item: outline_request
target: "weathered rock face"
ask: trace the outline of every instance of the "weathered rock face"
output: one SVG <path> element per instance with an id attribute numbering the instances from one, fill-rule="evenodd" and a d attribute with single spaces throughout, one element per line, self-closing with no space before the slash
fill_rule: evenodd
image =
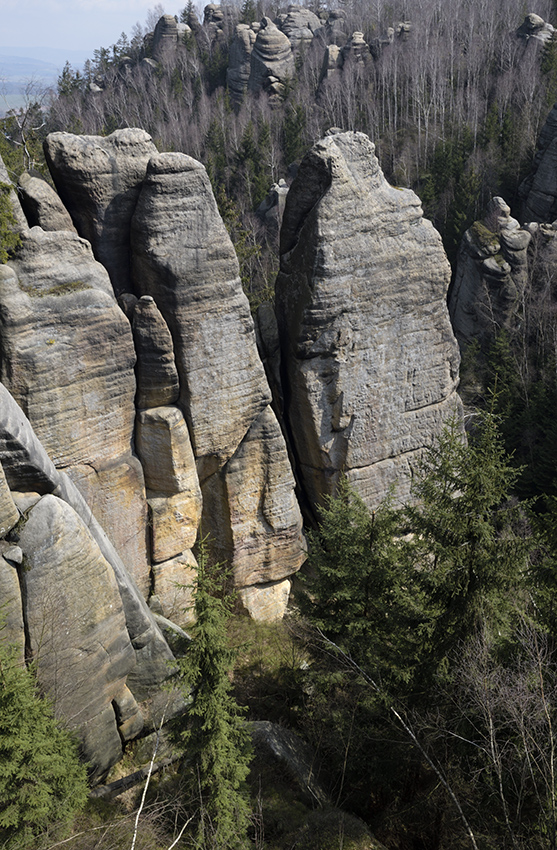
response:
<path id="1" fill-rule="evenodd" d="M 359 65 L 365 65 L 371 61 L 371 56 L 370 49 L 364 39 L 364 34 L 356 30 L 352 35 L 343 48 L 342 52 L 344 63 L 349 62 Z"/>
<path id="2" fill-rule="evenodd" d="M 308 46 L 312 41 L 314 32 L 322 26 L 322 21 L 310 10 L 306 8 L 293 5 L 290 5 L 286 14 L 281 21 L 280 28 L 290 41 L 294 52 L 304 46 Z"/>
<path id="3" fill-rule="evenodd" d="M 294 496 L 294 484 L 278 422 L 269 409 L 270 393 L 258 352 L 248 303 L 241 287 L 237 259 L 217 209 L 204 167 L 184 154 L 161 154 L 151 160 L 132 224 L 134 276 L 139 291 L 154 298 L 171 331 L 181 388 L 180 405 L 185 412 L 203 492 L 204 532 L 210 532 L 220 555 L 232 562 L 237 587 L 282 579 L 298 569 L 304 559 L 300 515 Z M 165 529 L 172 523 L 176 504 L 161 504 L 154 495 L 150 502 L 163 545 Z M 156 561 L 170 558 L 175 554 L 164 548 L 157 552 Z"/>
<path id="4" fill-rule="evenodd" d="M 136 303 L 132 312 L 132 325 L 134 342 L 137 356 L 136 372 L 137 378 L 137 387 L 136 406 L 140 409 L 150 408 L 172 404 L 179 399 L 179 380 L 174 358 L 174 352 L 171 334 L 160 312 L 151 296 L 143 296 Z"/>
<path id="5" fill-rule="evenodd" d="M 232 456 L 253 421 L 271 400 L 257 352 L 249 306 L 241 287 L 237 258 L 217 208 L 206 172 L 202 165 L 184 154 L 168 153 L 152 157 L 132 223 L 134 277 L 140 294 L 152 295 L 172 334 L 176 361 L 181 385 L 180 403 L 186 414 L 201 479 L 220 467 Z"/>
<path id="6" fill-rule="evenodd" d="M 27 221 L 20 204 L 14 189 L 12 188 L 9 193 L 12 210 L 16 223 L 15 227 L 17 231 L 22 231 L 26 230 L 28 226 Z M 13 186 L 13 184 L 4 163 L 0 155 L 0 183 L 10 186 Z"/>
<path id="7" fill-rule="evenodd" d="M 555 30 L 551 24 L 547 23 L 538 15 L 534 13 L 530 13 L 525 16 L 524 21 L 518 29 L 516 35 L 527 42 L 532 39 L 541 44 L 545 44 L 552 39 Z"/>
<path id="8" fill-rule="evenodd" d="M 455 277 L 449 300 L 449 310 L 454 331 L 462 350 L 474 340 L 479 340 L 482 350 L 487 351 L 499 331 L 510 327 L 517 318 L 517 311 L 525 288 L 528 282 L 528 260 L 527 251 L 531 237 L 528 231 L 519 227 L 518 221 L 510 216 L 510 209 L 502 198 L 496 197 L 489 203 L 483 220 L 474 223 L 464 235 L 459 252 Z"/>
<path id="9" fill-rule="evenodd" d="M 24 621 L 30 649 L 39 662 L 39 679 L 54 701 L 56 710 L 66 718 L 79 736 L 94 777 L 101 776 L 121 756 L 122 742 L 140 733 L 145 721 L 128 684 L 141 699 L 168 677 L 172 655 L 138 589 L 81 494 L 66 475 L 55 468 L 21 410 L 4 386 L 0 383 L 0 456 L 5 473 L 2 488 L 4 506 L 6 485 L 11 490 L 10 527 L 13 521 L 13 504 L 18 510 L 17 545 L 0 539 L 0 585 L 8 602 L 9 638 L 24 646 Z"/>
<path id="10" fill-rule="evenodd" d="M 39 226 L 46 231 L 68 230 L 76 232 L 70 216 L 57 194 L 47 182 L 24 172 L 20 177 L 18 183 L 19 196 L 22 207 L 30 227 Z"/>
<path id="11" fill-rule="evenodd" d="M 115 302 L 106 270 L 94 260 L 89 244 L 75 234 L 65 231 L 47 233 L 36 226 L 22 235 L 22 247 L 9 265 L 0 268 L 0 376 L 22 407 L 50 457 L 80 485 L 95 514 L 112 538 L 141 587 L 147 592 L 150 583 L 145 534 L 146 512 L 145 491 L 141 469 L 131 455 L 135 410 L 134 350 L 130 326 Z"/>
<path id="12" fill-rule="evenodd" d="M 257 92 L 264 90 L 271 95 L 279 95 L 283 90 L 283 85 L 286 79 L 292 79 L 295 72 L 294 57 L 289 39 L 268 17 L 264 17 L 261 22 L 261 27 L 257 35 L 251 54 L 251 68 L 248 86 L 250 91 Z"/>
<path id="13" fill-rule="evenodd" d="M 122 746 L 112 702 L 122 693 L 126 678 L 135 664 L 135 656 L 125 625 L 125 616 L 113 572 L 79 517 L 66 503 L 52 495 L 45 495 L 31 510 L 20 535 L 20 544 L 25 557 L 25 567 L 20 573 L 25 603 L 25 615 L 31 652 L 38 665 L 39 681 L 55 704 L 57 712 L 70 720 L 71 727 L 80 733 L 85 754 L 94 765 L 94 775 L 103 775 L 121 756 Z M 136 703 L 135 714 L 140 713 Z"/>
<path id="14" fill-rule="evenodd" d="M 395 482 L 399 499 L 409 492 L 409 473 L 417 456 L 461 406 L 456 393 L 459 358 L 445 303 L 450 271 L 438 233 L 423 218 L 419 200 L 412 191 L 395 189 L 386 182 L 374 153 L 374 145 L 362 133 L 337 133 L 318 142 L 303 161 L 288 196 L 281 234 L 281 268 L 276 285 L 276 306 L 286 381 L 287 414 L 303 483 L 313 503 L 332 491 L 342 471 L 371 508 L 376 506 Z"/>
<path id="15" fill-rule="evenodd" d="M 522 201 L 521 217 L 522 221 L 550 222 L 557 218 L 557 104 L 555 104 L 548 116 L 539 136 L 531 172 L 521 185 L 519 191 L 519 195 Z"/>
<path id="16" fill-rule="evenodd" d="M 251 55 L 256 38 L 256 33 L 251 27 L 245 24 L 238 24 L 236 28 L 236 34 L 230 46 L 229 57 L 229 62 L 227 70 L 227 84 L 232 98 L 237 102 L 241 100 L 247 88 L 251 70 Z"/>
<path id="17" fill-rule="evenodd" d="M 324 45 L 334 45 L 342 47 L 346 44 L 348 37 L 346 18 L 346 12 L 343 8 L 329 11 L 328 18 L 326 24 L 315 30 L 314 34 Z"/>
<path id="18" fill-rule="evenodd" d="M 45 143 L 45 155 L 58 192 L 71 216 L 79 234 L 90 242 L 96 257 L 107 269 L 116 295 L 124 291 L 131 291 L 130 278 L 129 231 L 130 221 L 150 157 L 158 151 L 146 131 L 135 129 L 125 129 L 116 131 L 107 137 L 93 136 L 77 136 L 67 133 L 51 133 Z"/>
<path id="19" fill-rule="evenodd" d="M 171 51 L 175 51 L 178 41 L 178 24 L 174 16 L 169 14 L 164 14 L 158 21 L 154 31 L 152 43 L 152 54 L 155 61 L 159 61 L 164 57 L 168 55 Z"/>

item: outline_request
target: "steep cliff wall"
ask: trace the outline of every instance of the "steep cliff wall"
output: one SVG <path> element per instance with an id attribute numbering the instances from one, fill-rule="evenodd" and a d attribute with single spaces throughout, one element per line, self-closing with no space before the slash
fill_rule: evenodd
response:
<path id="1" fill-rule="evenodd" d="M 385 180 L 368 137 L 360 133 L 335 133 L 318 142 L 304 159 L 287 198 L 281 234 L 281 268 L 276 285 L 276 305 L 282 349 L 285 405 L 302 479 L 313 504 L 332 491 L 342 471 L 371 508 L 376 506 L 393 484 L 400 499 L 408 494 L 412 465 L 423 447 L 431 442 L 448 418 L 461 410 L 457 392 L 459 357 L 445 302 L 450 272 L 438 233 L 423 217 L 419 199 L 413 192 L 392 187 Z"/>
<path id="2" fill-rule="evenodd" d="M 278 328 L 271 306 L 259 310 L 258 335 L 275 394 L 274 404 L 257 347 L 253 320 L 240 282 L 238 262 L 202 164 L 181 153 L 158 154 L 143 130 L 124 130 L 102 139 L 54 133 L 46 144 L 59 195 L 30 178 L 20 181 L 28 219 L 16 207 L 22 244 L 0 271 L 0 586 L 6 600 L 7 632 L 22 654 L 38 661 L 40 682 L 79 734 L 94 777 L 101 777 L 120 756 L 123 743 L 153 725 L 169 697 L 159 692 L 174 657 L 157 624 L 159 613 L 185 625 L 197 566 L 192 550 L 201 523 L 217 558 L 228 563 L 243 606 L 256 619 L 271 620 L 284 615 L 293 575 L 305 560 L 305 545 L 287 444 L 277 417 L 285 416 L 306 497 L 315 504 L 344 471 L 372 508 L 395 483 L 398 497 L 405 498 L 414 459 L 460 405 L 455 392 L 458 355 L 444 303 L 449 268 L 437 233 L 423 219 L 417 196 L 386 184 L 368 138 L 359 133 L 333 134 L 317 144 L 304 162 L 288 196 L 281 235 L 281 270 L 277 283 Z M 184 705 L 174 696 L 166 716 Z"/>

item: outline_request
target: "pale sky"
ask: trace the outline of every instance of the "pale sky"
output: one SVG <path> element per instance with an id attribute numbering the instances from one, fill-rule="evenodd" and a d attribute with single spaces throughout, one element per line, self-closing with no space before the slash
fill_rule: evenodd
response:
<path id="1" fill-rule="evenodd" d="M 107 47 L 116 42 L 123 30 L 129 35 L 136 21 L 144 26 L 149 9 L 162 5 L 166 13 L 178 14 L 186 4 L 187 0 L 172 0 L 168 3 L 157 0 L 0 0 L 0 45 L 7 47 L 46 47 L 71 50 L 85 50 L 90 52 L 99 47 Z"/>

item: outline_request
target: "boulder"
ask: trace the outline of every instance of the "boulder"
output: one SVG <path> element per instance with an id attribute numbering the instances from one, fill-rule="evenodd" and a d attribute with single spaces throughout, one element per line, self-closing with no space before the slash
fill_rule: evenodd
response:
<path id="1" fill-rule="evenodd" d="M 124 291 L 131 291 L 129 234 L 130 222 L 150 157 L 157 152 L 150 136 L 141 129 L 122 129 L 106 137 L 96 136 L 80 136 L 59 132 L 49 134 L 45 142 L 45 154 L 50 171 L 62 201 L 70 214 L 79 234 L 91 243 L 95 256 L 108 270 L 114 291 L 118 295 Z"/>
<path id="2" fill-rule="evenodd" d="M 169 495 L 186 492 L 191 494 L 192 502 L 196 504 L 195 513 L 200 511 L 201 497 L 195 462 L 188 431 L 182 412 L 178 407 L 168 406 L 139 411 L 136 424 L 136 447 L 143 466 L 147 489 Z"/>
<path id="3" fill-rule="evenodd" d="M 284 616 L 287 609 L 292 582 L 288 579 L 242 588 L 238 591 L 241 602 L 243 606 L 254 620 L 268 623 L 280 621 Z"/>
<path id="4" fill-rule="evenodd" d="M 370 509 L 376 507 L 394 485 L 399 500 L 408 497 L 412 469 L 425 445 L 429 445 L 449 417 L 458 415 L 462 407 L 456 392 L 460 359 L 445 301 L 451 271 L 438 233 L 424 217 L 415 193 L 388 185 L 376 159 L 374 146 L 365 134 L 335 132 L 318 142 L 304 159 L 288 195 L 281 233 L 281 267 L 276 284 L 276 307 L 282 353 L 288 423 L 304 488 L 314 506 L 335 489 L 340 473 L 344 473 Z"/>
<path id="5" fill-rule="evenodd" d="M 20 202 L 30 227 L 38 226 L 47 231 L 66 230 L 76 232 L 72 220 L 56 191 L 44 180 L 24 172 L 19 178 L 18 187 Z"/>
<path id="6" fill-rule="evenodd" d="M 518 221 L 510 216 L 510 208 L 501 197 L 495 197 L 489 203 L 483 220 L 475 222 L 465 233 L 459 250 L 454 281 L 449 298 L 449 310 L 454 331 L 462 351 L 475 340 L 479 341 L 481 349 L 487 353 L 497 333 L 519 321 L 519 313 L 523 294 L 528 282 L 528 247 L 531 237 L 530 233 L 519 226 Z"/>

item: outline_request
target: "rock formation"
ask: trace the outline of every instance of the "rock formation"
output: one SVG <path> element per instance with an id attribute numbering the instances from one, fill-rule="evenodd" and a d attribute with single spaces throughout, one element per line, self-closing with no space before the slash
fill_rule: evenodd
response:
<path id="1" fill-rule="evenodd" d="M 265 91 L 272 96 L 278 96 L 283 92 L 285 80 L 293 78 L 295 71 L 294 58 L 290 41 L 286 35 L 280 31 L 270 18 L 264 17 L 261 22 L 261 27 L 257 35 L 251 54 L 251 67 L 248 87 L 251 92 Z"/>
<path id="2" fill-rule="evenodd" d="M 282 31 L 288 38 L 294 51 L 307 47 L 311 43 L 315 31 L 322 26 L 322 21 L 309 9 L 300 6 L 290 5 L 285 15 L 281 16 L 280 27 Z"/>
<path id="3" fill-rule="evenodd" d="M 529 232 L 519 226 L 518 221 L 510 216 L 510 209 L 502 198 L 496 196 L 489 204 L 483 219 L 474 223 L 465 233 L 459 251 L 455 276 L 449 299 L 449 309 L 454 330 L 462 351 L 474 340 L 478 340 L 484 353 L 488 350 L 498 331 L 509 327 L 517 320 L 517 313 L 523 293 L 528 282 L 528 260 L 527 251 L 531 237 Z"/>
<path id="4" fill-rule="evenodd" d="M 523 22 L 516 32 L 517 36 L 523 39 L 528 43 L 531 40 L 545 46 L 553 37 L 555 32 L 554 28 L 551 24 L 547 23 L 538 15 L 534 13 L 528 13 Z"/>
<path id="5" fill-rule="evenodd" d="M 241 287 L 238 264 L 230 239 L 220 218 L 204 167 L 186 155 L 168 153 L 152 158 L 132 222 L 134 277 L 139 291 L 154 298 L 172 333 L 181 389 L 180 404 L 186 416 L 203 493 L 204 533 L 211 532 L 218 555 L 231 562 L 235 583 L 252 611 L 259 588 L 268 597 L 270 583 L 274 587 L 298 569 L 303 560 L 301 520 L 293 489 L 294 485 L 286 451 L 278 423 L 269 406 L 271 396 L 258 353 L 248 303 Z M 249 596 L 243 590 L 252 585 Z"/>
<path id="6" fill-rule="evenodd" d="M 19 178 L 18 185 L 19 199 L 27 220 L 30 226 L 40 226 L 44 231 L 66 230 L 75 231 L 71 218 L 56 192 L 46 181 L 24 172 Z"/>
<path id="7" fill-rule="evenodd" d="M 329 135 L 306 157 L 286 201 L 281 238 L 281 271 L 277 284 L 278 325 L 270 305 L 259 308 L 257 334 L 241 284 L 238 262 L 202 164 L 181 153 L 159 154 L 147 133 L 128 128 L 105 138 L 56 133 L 48 137 L 45 151 L 59 194 L 31 177 L 20 180 L 25 216 L 15 193 L 11 196 L 22 242 L 0 271 L 0 589 L 6 601 L 6 630 L 21 655 L 38 658 L 39 680 L 78 733 L 95 778 L 102 777 L 122 752 L 122 744 L 154 724 L 170 698 L 167 716 L 184 705 L 181 699 L 158 692 L 174 658 L 158 623 L 171 635 L 188 622 L 197 565 L 192 550 L 201 524 L 216 560 L 228 562 L 242 605 L 257 619 L 272 620 L 284 615 L 293 575 L 306 557 L 290 457 L 296 456 L 301 481 L 312 503 L 331 490 L 343 470 L 371 507 L 401 478 L 398 497 L 407 495 L 404 474 L 458 404 L 455 393 L 458 356 L 443 302 L 449 271 L 438 235 L 423 218 L 416 195 L 387 186 L 367 137 L 356 133 Z M 251 45 L 249 84 L 276 93 L 294 68 L 290 40 L 267 18 L 259 28 L 239 30 Z M 212 7 L 210 25 L 219 28 L 219 7 Z M 276 186 L 277 200 L 284 201 L 286 186 Z M 288 446 L 278 421 L 285 415 Z M 292 22 L 309 16 L 293 8 Z"/>
<path id="8" fill-rule="evenodd" d="M 22 234 L 22 246 L 0 279 L 0 314 L 2 325 L 0 376 L 23 409 L 56 466 L 63 467 L 79 486 L 145 593 L 151 585 L 145 537 L 146 509 L 142 469 L 131 453 L 135 412 L 134 349 L 130 326 L 114 300 L 106 269 L 94 260 L 89 243 L 68 231 L 48 232 L 36 227 Z"/>
<path id="9" fill-rule="evenodd" d="M 164 14 L 158 21 L 154 31 L 151 48 L 152 50 L 152 58 L 157 62 L 172 55 L 176 48 L 179 39 L 178 24 L 174 16 L 169 14 Z"/>
<path id="10" fill-rule="evenodd" d="M 386 182 L 374 153 L 374 145 L 362 133 L 335 133 L 318 142 L 305 157 L 288 194 L 281 235 L 281 268 L 276 285 L 276 307 L 281 340 L 286 411 L 302 482 L 313 504 L 332 491 L 342 471 L 370 507 L 375 507 L 395 483 L 397 498 L 404 498 L 409 492 L 409 473 L 421 451 L 460 408 L 457 393 L 459 356 L 445 303 L 450 271 L 438 233 L 423 217 L 418 197 L 411 191 L 394 188 Z"/>
<path id="11" fill-rule="evenodd" d="M 56 707 L 79 736 L 94 779 L 102 776 L 121 755 L 123 743 L 141 732 L 145 720 L 136 700 L 143 698 L 169 676 L 172 655 L 136 585 L 74 484 L 65 473 L 56 469 L 22 411 L 5 387 L 0 383 L 0 463 L 2 467 L 2 513 L 0 541 L 0 585 L 7 591 L 9 639 L 26 645 L 26 650 L 38 663 L 38 679 L 54 701 Z M 0 267 L 0 276 L 5 279 L 11 274 L 5 267 Z"/>
<path id="12" fill-rule="evenodd" d="M 256 38 L 256 33 L 251 27 L 245 24 L 237 24 L 235 36 L 230 46 L 229 57 L 229 62 L 227 70 L 227 83 L 233 101 L 240 102 L 247 88 L 251 71 L 251 55 Z"/>
<path id="13" fill-rule="evenodd" d="M 522 221 L 550 222 L 557 218 L 557 104 L 555 104 L 548 116 L 539 136 L 531 172 L 520 186 L 519 195 L 522 201 L 521 217 Z"/>
<path id="14" fill-rule="evenodd" d="M 49 134 L 45 143 L 45 153 L 49 168 L 60 196 L 70 214 L 79 234 L 90 242 L 96 257 L 107 269 L 116 295 L 124 291 L 132 291 L 130 280 L 129 225 L 150 157 L 158 152 L 148 133 L 137 129 L 116 130 L 108 137 L 78 136 L 66 133 Z"/>

